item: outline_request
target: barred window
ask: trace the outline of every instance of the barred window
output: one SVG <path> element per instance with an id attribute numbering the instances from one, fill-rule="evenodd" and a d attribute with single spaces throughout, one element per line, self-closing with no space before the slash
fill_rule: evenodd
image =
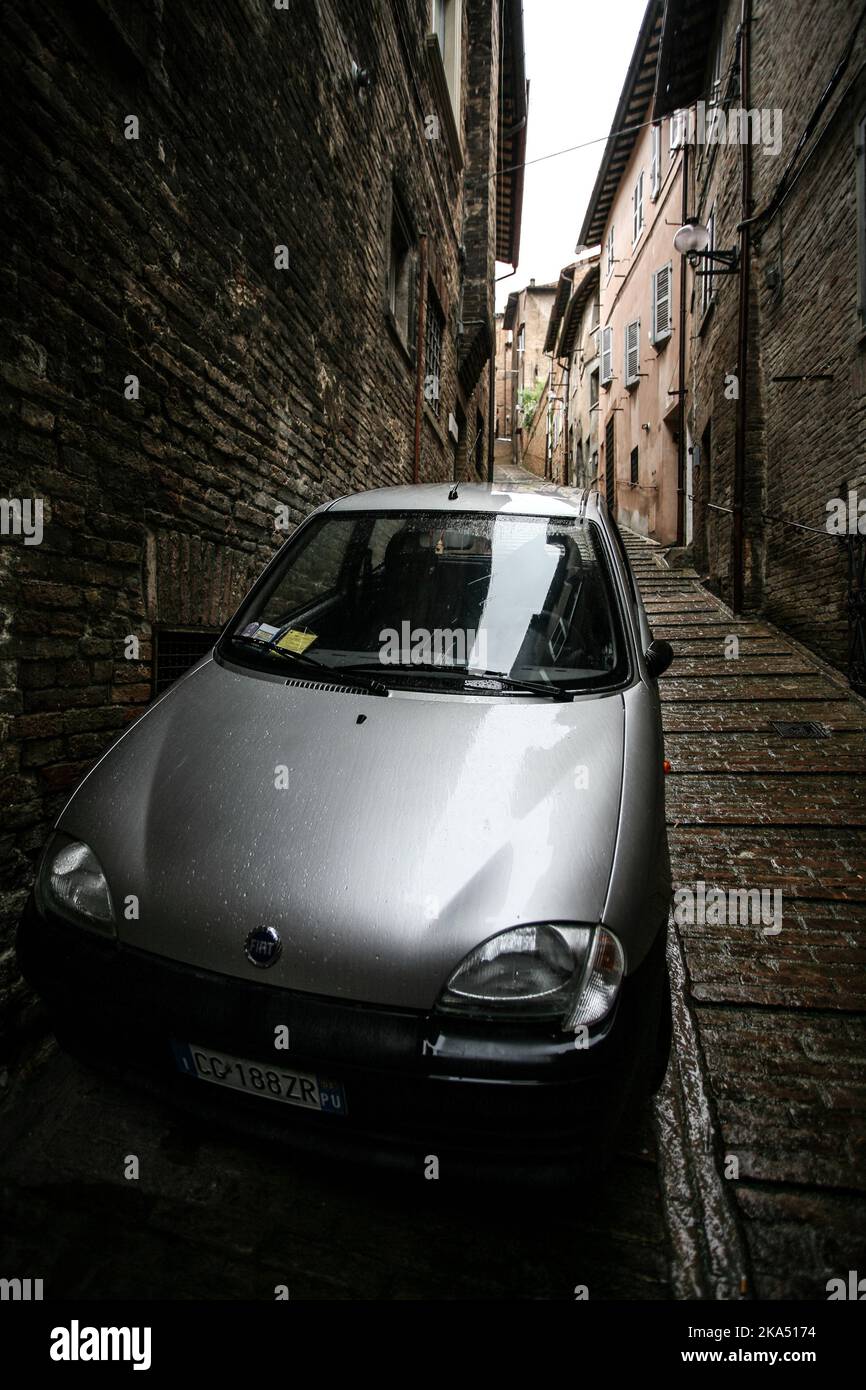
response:
<path id="1" fill-rule="evenodd" d="M 440 415 L 441 397 L 442 344 L 444 320 L 431 285 L 428 289 L 428 297 L 425 326 L 425 399 L 438 419 Z"/>
<path id="2" fill-rule="evenodd" d="M 403 345 L 409 350 L 411 344 L 413 320 L 414 243 L 409 218 L 396 190 L 393 188 L 388 255 L 387 284 L 387 307 Z"/>

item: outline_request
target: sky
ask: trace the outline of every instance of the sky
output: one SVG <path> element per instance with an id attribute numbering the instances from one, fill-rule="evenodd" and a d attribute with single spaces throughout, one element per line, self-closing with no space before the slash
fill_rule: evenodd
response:
<path id="1" fill-rule="evenodd" d="M 509 293 L 524 286 L 533 278 L 539 283 L 557 280 L 560 269 L 574 259 L 574 252 L 647 0 L 523 0 L 527 76 L 530 81 L 525 182 L 518 273 L 497 285 L 496 310 L 502 310 Z M 535 164 L 529 162 L 573 145 L 596 140 L 586 148 Z M 497 275 L 507 275 L 509 266 L 497 264 Z"/>

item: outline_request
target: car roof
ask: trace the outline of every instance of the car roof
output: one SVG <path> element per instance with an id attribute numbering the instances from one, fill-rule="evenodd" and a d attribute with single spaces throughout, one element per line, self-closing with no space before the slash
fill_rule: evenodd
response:
<path id="1" fill-rule="evenodd" d="M 455 512 L 501 512 L 513 514 L 586 518 L 605 524 L 606 516 L 605 502 L 596 491 L 561 486 L 539 479 L 537 483 L 508 482 L 504 484 L 436 483 L 378 488 L 345 496 L 329 504 L 328 511 L 383 510 L 436 510 Z"/>

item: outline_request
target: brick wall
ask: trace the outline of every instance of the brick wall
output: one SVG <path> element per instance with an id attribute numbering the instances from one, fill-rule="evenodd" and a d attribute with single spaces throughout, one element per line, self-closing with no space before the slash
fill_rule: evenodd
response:
<path id="1" fill-rule="evenodd" d="M 396 186 L 417 234 L 429 238 L 430 272 L 445 315 L 440 416 L 423 407 L 420 471 L 423 480 L 451 478 L 458 458 L 447 430 L 449 412 L 487 420 L 487 373 L 457 339 L 463 289 L 460 244 L 469 237 L 472 318 L 492 314 L 492 187 L 484 160 L 495 147 L 497 5 L 470 0 L 464 8 L 464 54 L 472 54 L 470 19 L 483 35 L 484 52 L 463 64 L 463 160 L 456 159 L 443 130 L 429 140 L 429 117 L 443 114 L 426 47 L 426 0 L 289 2 L 285 10 L 252 0 L 218 0 L 206 6 L 48 0 L 39 6 L 7 5 L 0 19 L 2 77 L 13 106 L 0 134 L 6 159 L 1 215 L 11 252 L 0 274 L 2 495 L 44 499 L 44 539 L 36 546 L 7 535 L 0 546 L 0 698 L 3 822 L 0 838 L 0 1004 L 20 1005 L 10 934 L 47 829 L 82 772 L 151 697 L 154 626 L 220 627 L 284 535 L 274 518 L 295 524 L 318 502 L 358 488 L 412 480 L 415 426 L 415 342 L 404 346 L 387 324 L 385 286 L 392 188 Z M 351 79 L 353 62 L 371 74 L 361 95 Z M 476 180 L 463 226 L 463 195 L 469 178 Z M 138 139 L 125 139 L 129 115 L 138 120 Z M 287 248 L 288 268 L 276 266 L 278 246 Z"/>
<path id="2" fill-rule="evenodd" d="M 866 32 L 861 32 L 849 69 L 808 148 L 804 169 L 778 214 L 760 225 L 752 260 L 750 315 L 750 357 L 745 520 L 745 599 L 834 663 L 846 665 L 845 554 L 839 542 L 760 518 L 759 511 L 824 529 L 827 503 L 845 483 L 866 496 L 866 349 L 857 315 L 857 248 L 855 232 L 855 116 L 866 113 L 866 84 L 843 92 L 866 55 Z M 752 150 L 755 213 L 768 203 L 854 27 L 856 12 L 847 0 L 830 0 L 818 7 L 803 0 L 782 4 L 756 0 L 753 22 L 750 107 L 781 112 L 782 151 L 776 156 L 757 146 Z M 696 443 L 709 434 L 712 447 L 696 478 L 695 547 L 697 562 L 709 572 L 711 585 L 728 601 L 731 595 L 730 516 L 707 509 L 706 501 L 731 506 L 736 404 L 726 397 L 726 377 L 737 370 L 737 276 L 719 278 L 714 307 L 704 320 L 693 298 L 690 427 Z M 724 249 L 736 245 L 740 210 L 740 146 L 724 145 L 693 165 L 693 208 L 703 218 L 716 206 L 716 244 Z M 723 4 L 723 74 L 733 64 L 740 5 Z M 831 379 L 778 381 L 778 377 L 826 376 Z"/>

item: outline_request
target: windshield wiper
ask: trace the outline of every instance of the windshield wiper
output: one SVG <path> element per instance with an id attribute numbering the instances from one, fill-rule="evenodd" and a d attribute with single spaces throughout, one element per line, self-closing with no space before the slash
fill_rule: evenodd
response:
<path id="1" fill-rule="evenodd" d="M 540 694 L 559 701 L 572 701 L 575 693 L 567 688 L 545 681 L 538 681 L 516 678 L 502 672 L 485 670 L 479 671 L 464 672 L 467 683 L 476 680 L 483 685 L 489 682 L 496 683 L 507 688 Z"/>
<path id="2" fill-rule="evenodd" d="M 332 677 L 346 685 L 354 685 L 378 696 L 390 696 L 390 691 L 386 685 L 373 677 L 339 666 L 329 666 L 303 653 L 298 653 L 266 643 L 262 643 L 253 637 L 247 637 L 242 634 L 236 634 L 229 639 L 233 642 L 248 646 L 260 653 L 266 653 L 316 671 L 320 678 Z"/>
<path id="3" fill-rule="evenodd" d="M 498 671 L 478 670 L 432 662 L 414 662 L 410 663 L 388 663 L 387 670 L 410 675 L 415 672 L 420 674 L 435 673 L 458 679 L 467 684 L 477 681 L 480 687 L 488 687 L 494 683 L 502 687 L 538 694 L 558 701 L 571 701 L 574 697 L 573 691 L 546 681 L 536 681 L 519 679 Z M 347 670 L 359 669 L 347 666 Z"/>

